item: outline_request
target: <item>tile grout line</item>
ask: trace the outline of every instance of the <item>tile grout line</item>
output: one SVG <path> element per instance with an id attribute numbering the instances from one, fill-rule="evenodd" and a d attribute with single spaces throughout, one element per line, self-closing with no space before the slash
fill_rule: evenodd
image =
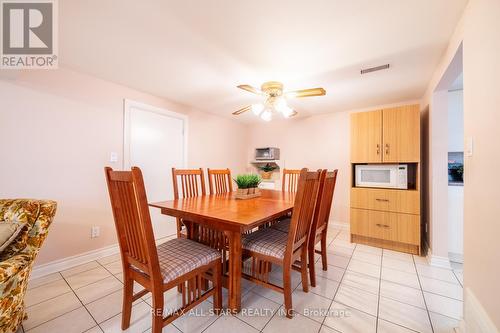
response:
<path id="1" fill-rule="evenodd" d="M 65 312 L 52 318 L 48 320 L 46 320 L 34 326 L 29 329 L 28 330 L 24 329 L 24 325 L 22 329 L 26 331 L 24 332 L 28 332 L 42 325 L 60 317 L 78 309 L 79 308 L 77 308 Z M 75 294 L 71 291 L 67 291 L 67 292 L 57 296 L 58 297 L 68 294 L 72 293 Z M 25 309 L 28 310 L 28 308 Z M 40 304 L 42 303 L 37 303 Z M 54 298 L 56 298 L 55 296 Z M 51 299 L 53 299 L 52 297 Z"/>
<path id="2" fill-rule="evenodd" d="M 381 289 L 382 277 L 383 263 L 384 253 L 384 249 L 382 249 L 381 253 L 380 266 L 379 279 L 378 283 L 379 285 L 377 303 L 377 307 L 376 324 L 376 328 L 375 333 L 379 332 L 378 331 L 379 321 L 380 309 Z"/>
<path id="3" fill-rule="evenodd" d="M 334 294 L 331 302 L 327 313 L 329 313 L 332 306 L 335 301 L 335 298 L 340 288 L 341 288 L 342 282 L 347 271 L 350 263 L 352 259 L 352 256 L 357 246 L 356 242 L 355 245 L 353 249 L 351 257 L 350 257 L 346 267 L 339 282 L 338 283 L 337 289 Z M 320 331 L 323 326 L 328 326 L 326 327 L 330 328 L 329 326 L 324 324 L 324 323 L 326 319 L 326 315 L 323 319 L 323 320 L 320 327 Z M 341 232 L 339 232 L 330 244 L 332 244 Z"/>
<path id="4" fill-rule="evenodd" d="M 420 288 L 422 295 L 422 296 L 428 317 L 431 328 L 431 331 L 434 333 L 434 329 L 430 314 L 427 304 L 422 286 L 420 281 L 420 277 L 417 269 L 414 257 L 412 255 L 413 262 L 415 266 L 415 268 L 417 272 L 417 278 Z"/>
<path id="5" fill-rule="evenodd" d="M 99 324 L 92 314 L 90 312 L 82 301 L 78 296 L 74 290 L 71 286 L 67 281 L 65 277 L 63 275 L 63 279 L 67 284 L 75 296 L 81 304 L 85 310 L 90 316 L 97 326 L 102 330 L 99 325 Z"/>

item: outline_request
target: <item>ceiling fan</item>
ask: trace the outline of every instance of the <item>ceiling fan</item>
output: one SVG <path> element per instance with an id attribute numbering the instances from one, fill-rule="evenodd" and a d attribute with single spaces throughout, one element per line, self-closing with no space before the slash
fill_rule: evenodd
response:
<path id="1" fill-rule="evenodd" d="M 326 94 L 325 88 L 315 88 L 292 91 L 287 92 L 283 92 L 283 84 L 276 81 L 270 81 L 262 84 L 260 90 L 259 89 L 249 85 L 240 85 L 236 87 L 255 94 L 263 96 L 266 100 L 262 103 L 258 103 L 247 106 L 232 113 L 234 115 L 239 115 L 250 110 L 257 116 L 258 116 L 265 121 L 271 121 L 274 114 L 281 114 L 286 118 L 292 117 L 298 114 L 298 112 L 289 107 L 286 100 L 287 97 L 294 98 L 298 98 L 318 96 L 322 96 Z"/>

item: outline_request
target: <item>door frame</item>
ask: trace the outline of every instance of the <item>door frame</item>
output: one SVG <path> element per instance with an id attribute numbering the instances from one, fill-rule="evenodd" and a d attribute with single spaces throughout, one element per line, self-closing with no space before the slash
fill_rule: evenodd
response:
<path id="1" fill-rule="evenodd" d="M 184 143 L 183 158 L 183 163 L 182 168 L 186 168 L 188 159 L 188 117 L 187 115 L 171 111 L 144 103 L 128 99 L 124 99 L 123 103 L 123 152 L 122 169 L 127 170 L 131 168 L 130 161 L 130 119 L 131 109 L 134 107 L 145 111 L 182 120 L 183 122 L 183 139 Z"/>

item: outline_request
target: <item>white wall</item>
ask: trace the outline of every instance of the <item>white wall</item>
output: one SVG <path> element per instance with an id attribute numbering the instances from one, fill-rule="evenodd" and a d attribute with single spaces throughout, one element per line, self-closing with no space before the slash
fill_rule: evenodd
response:
<path id="1" fill-rule="evenodd" d="M 464 148 L 464 142 L 463 101 L 463 90 L 457 90 L 448 92 L 448 152 L 463 152 Z"/>
<path id="2" fill-rule="evenodd" d="M 448 249 L 451 260 L 463 261 L 463 230 L 464 190 L 463 186 L 448 186 Z M 464 144 L 464 129 L 463 106 L 463 90 L 448 91 L 448 152 L 463 152 Z"/>
<path id="3" fill-rule="evenodd" d="M 229 167 L 235 172 L 242 172 L 246 163 L 247 134 L 245 125 L 229 119 L 200 112 L 176 103 L 86 75 L 62 69 L 55 70 L 16 72 L 12 80 L 0 80 L 0 149 L 2 156 L 0 167 L 0 198 L 31 197 L 53 199 L 58 202 L 58 212 L 37 260 L 37 265 L 115 244 L 116 234 L 106 187 L 103 168 L 107 165 L 120 169 L 122 165 L 123 137 L 123 98 L 130 99 L 188 115 L 189 122 L 188 167 Z M 93 239 L 89 238 L 91 225 L 100 225 L 102 236 Z M 109 163 L 109 155 L 112 151 L 120 153 L 118 163 Z"/>

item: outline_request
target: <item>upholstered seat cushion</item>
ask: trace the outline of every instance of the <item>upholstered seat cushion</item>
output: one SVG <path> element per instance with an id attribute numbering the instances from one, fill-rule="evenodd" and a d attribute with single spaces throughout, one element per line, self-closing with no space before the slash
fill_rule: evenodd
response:
<path id="1" fill-rule="evenodd" d="M 243 249 L 248 250 L 281 259 L 284 257 L 286 247 L 288 238 L 288 233 L 283 232 L 272 228 L 265 228 L 249 234 L 243 236 L 242 241 L 242 245 Z"/>
<path id="2" fill-rule="evenodd" d="M 270 227 L 273 228 L 273 229 L 288 233 L 290 226 L 291 219 L 289 218 L 288 218 L 281 220 Z"/>
<path id="3" fill-rule="evenodd" d="M 161 271 L 164 283 L 167 283 L 179 277 L 211 262 L 214 260 L 221 258 L 221 254 L 216 250 L 204 245 L 188 239 L 182 238 L 176 238 L 159 245 L 157 249 Z"/>

